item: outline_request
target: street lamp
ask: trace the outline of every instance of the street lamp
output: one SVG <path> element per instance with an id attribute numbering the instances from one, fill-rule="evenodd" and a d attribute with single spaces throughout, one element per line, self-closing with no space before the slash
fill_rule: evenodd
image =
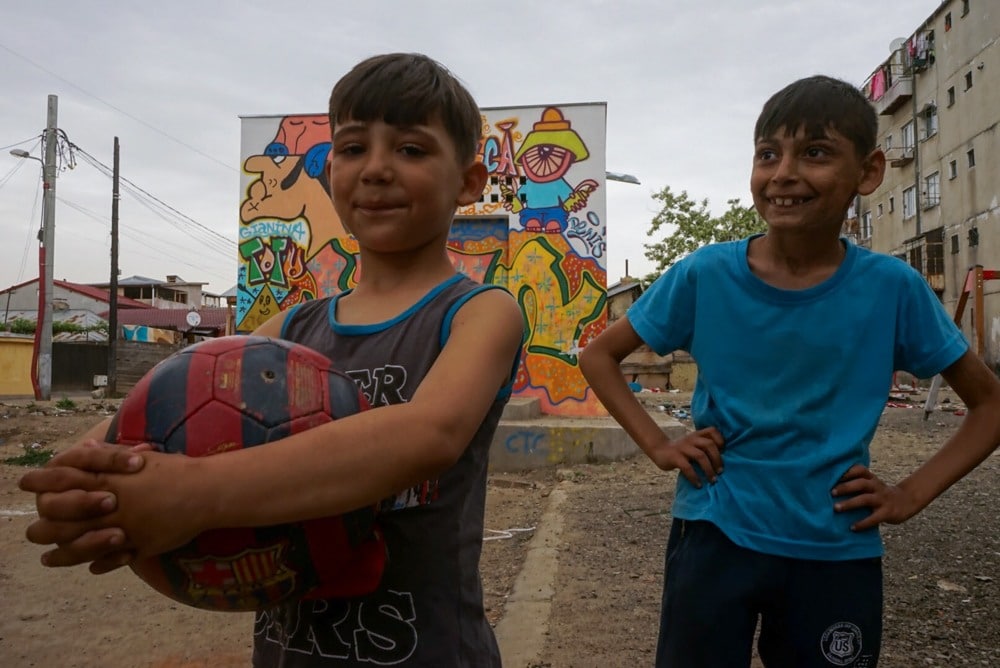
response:
<path id="1" fill-rule="evenodd" d="M 40 159 L 21 149 L 11 149 L 10 154 L 21 159 L 32 159 L 41 162 L 43 171 L 43 198 L 42 229 L 39 235 L 39 292 L 34 344 L 34 357 L 32 368 L 33 387 L 36 400 L 49 400 L 51 396 L 52 364 L 52 311 L 54 252 L 54 217 L 56 166 L 56 127 L 57 97 L 51 94 L 48 99 L 48 123 L 45 133 L 45 160 Z"/>
<path id="2" fill-rule="evenodd" d="M 606 171 L 606 179 L 610 181 L 615 181 L 637 185 L 641 184 L 638 178 L 630 174 Z"/>

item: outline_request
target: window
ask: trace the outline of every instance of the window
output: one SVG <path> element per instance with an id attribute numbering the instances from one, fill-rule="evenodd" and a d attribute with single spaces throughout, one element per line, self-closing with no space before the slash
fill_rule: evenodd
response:
<path id="1" fill-rule="evenodd" d="M 935 172 L 924 178 L 923 208 L 930 208 L 939 204 L 940 200 L 940 176 L 939 172 Z"/>
<path id="2" fill-rule="evenodd" d="M 973 84 L 973 77 L 971 70 L 965 74 L 965 89 L 966 91 L 972 88 Z"/>
<path id="3" fill-rule="evenodd" d="M 877 217 L 880 218 L 883 216 L 884 209 L 884 205 L 880 202 L 877 206 Z"/>
<path id="4" fill-rule="evenodd" d="M 962 0 L 962 11 L 961 16 L 964 17 L 969 13 L 970 9 L 970 0 Z"/>
<path id="5" fill-rule="evenodd" d="M 923 258 L 923 247 L 917 246 L 910 248 L 908 261 L 910 265 L 923 275 L 924 275 Z"/>
<path id="6" fill-rule="evenodd" d="M 938 229 L 935 234 L 934 232 L 924 235 L 924 244 L 925 264 L 926 272 L 925 277 L 929 277 L 936 275 L 943 275 L 945 266 L 944 255 L 944 236 L 943 229 Z M 943 292 L 943 284 L 941 288 L 934 288 L 935 292 Z"/>
<path id="7" fill-rule="evenodd" d="M 968 246 L 973 247 L 978 246 L 979 236 L 978 229 L 977 227 L 973 227 L 969 229 L 968 236 Z"/>
<path id="8" fill-rule="evenodd" d="M 902 145 L 904 152 L 912 150 L 915 142 L 914 123 L 912 120 L 904 124 L 902 128 Z"/>
<path id="9" fill-rule="evenodd" d="M 893 146 L 893 136 L 891 133 L 887 135 L 886 134 L 884 142 L 884 147 L 886 151 L 891 150 Z"/>
<path id="10" fill-rule="evenodd" d="M 956 97 L 955 96 L 955 88 L 952 86 L 947 89 L 948 107 L 954 106 Z"/>
<path id="11" fill-rule="evenodd" d="M 952 19 L 951 14 L 950 12 L 945 15 L 945 32 L 950 31 L 950 30 L 952 26 Z"/>
<path id="12" fill-rule="evenodd" d="M 888 205 L 889 213 L 895 212 L 894 211 L 894 196 L 890 196 L 888 200 L 889 206 Z"/>
<path id="13" fill-rule="evenodd" d="M 937 107 L 930 103 L 925 109 L 922 115 L 924 124 L 924 137 L 928 138 L 934 135 L 938 132 L 938 120 Z"/>
<path id="14" fill-rule="evenodd" d="M 951 254 L 958 254 L 960 249 L 959 248 L 959 235 L 955 234 L 951 236 Z"/>
<path id="15" fill-rule="evenodd" d="M 906 220 L 915 216 L 916 214 L 916 188 L 912 186 L 903 190 L 903 219 Z"/>
<path id="16" fill-rule="evenodd" d="M 860 237 L 862 240 L 871 238 L 872 234 L 872 225 L 871 212 L 867 211 L 862 214 L 860 230 Z"/>
<path id="17" fill-rule="evenodd" d="M 975 167 L 975 154 L 974 149 L 967 150 L 967 167 L 971 168 Z"/>

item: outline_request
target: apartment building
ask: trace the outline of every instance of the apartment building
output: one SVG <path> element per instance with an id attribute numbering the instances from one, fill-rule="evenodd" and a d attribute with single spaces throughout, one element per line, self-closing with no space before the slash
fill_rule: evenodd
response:
<path id="1" fill-rule="evenodd" d="M 868 77 L 863 89 L 878 111 L 880 121 L 879 140 L 888 162 L 884 184 L 870 196 L 859 198 L 849 215 L 847 231 L 859 244 L 899 257 L 920 271 L 953 314 L 970 267 L 981 265 L 988 270 L 1000 270 L 1000 142 L 997 137 L 1000 120 L 1000 13 L 997 0 L 945 0 L 910 36 L 891 40 L 889 57 Z M 961 325 L 975 347 L 981 343 L 986 362 L 1000 369 L 1000 280 L 985 282 L 981 340 L 971 318 L 975 300 L 969 302 Z"/>

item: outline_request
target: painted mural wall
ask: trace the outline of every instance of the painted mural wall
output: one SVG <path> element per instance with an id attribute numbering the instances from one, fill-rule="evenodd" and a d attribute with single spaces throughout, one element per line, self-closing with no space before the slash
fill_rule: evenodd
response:
<path id="1" fill-rule="evenodd" d="M 483 109 L 483 137 L 478 154 L 491 174 L 480 202 L 458 210 L 448 244 L 455 268 L 475 279 L 504 286 L 517 298 L 525 315 L 527 342 L 515 385 L 515 396 L 538 398 L 544 413 L 576 417 L 604 413 L 579 371 L 576 353 L 606 327 L 606 214 L 605 147 L 606 105 L 592 104 Z M 236 312 L 237 331 L 248 332 L 279 311 L 305 300 L 334 294 L 353 287 L 358 266 L 356 242 L 343 229 L 330 201 L 324 170 L 330 147 L 330 129 L 326 114 L 243 117 L 241 145 L 240 263 Z"/>

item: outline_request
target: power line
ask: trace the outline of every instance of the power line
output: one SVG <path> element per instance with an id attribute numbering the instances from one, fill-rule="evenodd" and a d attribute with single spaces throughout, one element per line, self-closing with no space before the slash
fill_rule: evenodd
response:
<path id="1" fill-rule="evenodd" d="M 149 253 L 137 253 L 132 250 L 131 255 L 139 254 L 156 259 L 170 258 L 180 264 L 191 267 L 218 278 L 222 278 L 224 274 L 213 272 L 204 265 L 195 265 L 188 261 L 187 257 L 176 255 L 165 250 L 170 247 L 170 243 L 164 239 L 147 232 L 139 233 L 128 228 L 120 230 L 120 235 L 133 241 L 138 247 L 150 251 Z M 59 202 L 108 228 L 111 224 L 108 218 L 76 203 L 59 196 L 56 197 Z M 228 261 L 235 261 L 235 256 L 227 251 L 224 255 Z M 156 246 L 150 245 L 149 241 L 157 241 L 164 245 Z M 234 278 L 230 275 L 224 275 L 227 281 Z M 107 249 L 110 244 L 101 244 Z M 85 241 L 93 241 L 89 238 L 85 237 Z M 219 252 L 210 247 L 208 250 Z"/>
<path id="2" fill-rule="evenodd" d="M 140 204 L 172 226 L 192 237 L 197 237 L 201 243 L 199 248 L 217 253 L 235 262 L 238 247 L 235 241 L 202 224 L 126 178 L 118 176 L 123 192 L 132 197 Z M 71 142 L 63 130 L 57 128 L 55 149 L 60 170 L 74 169 L 78 157 L 108 178 L 113 178 L 113 170 L 93 155 Z M 146 233 L 140 237 L 127 236 L 157 253 L 154 257 L 170 257 L 182 264 L 206 271 L 204 266 L 194 265 L 182 258 L 164 252 L 162 246 L 154 249 L 147 243 L 152 235 Z M 58 200 L 80 213 L 105 225 L 109 222 L 100 215 L 59 196 Z M 22 167 L 25 161 L 19 161 L 0 183 L 0 188 Z M 219 277 L 212 271 L 205 272 Z"/>
<path id="3" fill-rule="evenodd" d="M 5 150 L 10 149 L 29 142 L 35 140 L 39 140 L 41 137 L 41 135 L 36 135 L 25 140 L 2 147 L 0 147 L 0 150 Z"/>
<path id="4" fill-rule="evenodd" d="M 158 128 L 136 116 L 110 103 L 46 68 L 20 53 L 1 43 L 0 48 L 21 59 L 44 72 L 103 104 L 108 107 L 159 134 L 196 153 L 232 171 L 237 171 L 232 165 L 216 158 Z"/>
<path id="5" fill-rule="evenodd" d="M 132 195 L 142 204 L 154 213 L 178 228 L 187 227 L 193 229 L 201 234 L 208 244 L 221 251 L 235 256 L 237 250 L 236 243 L 231 239 L 211 229 L 173 207 L 128 179 L 120 176 L 119 179 L 125 191 Z M 97 158 L 78 146 L 74 145 L 75 150 L 81 155 L 86 162 L 109 178 L 113 176 L 112 170 Z"/>
<path id="6" fill-rule="evenodd" d="M 202 243 L 199 248 L 217 253 L 230 261 L 235 262 L 237 247 L 234 241 L 209 228 L 153 195 L 130 180 L 119 175 L 119 181 L 122 192 L 132 197 L 140 204 L 175 228 L 190 235 L 196 235 Z M 163 258 L 168 257 L 178 263 L 221 278 L 221 274 L 209 270 L 203 265 L 196 265 L 179 256 L 165 251 L 171 244 L 161 239 L 163 245 L 155 248 L 149 245 L 149 240 L 157 237 L 145 231 L 142 235 L 132 234 L 132 230 L 125 228 L 121 233 L 141 246 L 154 252 L 149 257 Z M 69 141 L 73 151 L 85 162 L 107 177 L 113 178 L 113 170 L 93 155 Z M 79 205 L 71 204 L 71 207 L 100 222 L 104 225 L 108 225 L 107 219 L 85 209 Z M 226 280 L 231 280 L 233 276 L 226 274 Z"/>

